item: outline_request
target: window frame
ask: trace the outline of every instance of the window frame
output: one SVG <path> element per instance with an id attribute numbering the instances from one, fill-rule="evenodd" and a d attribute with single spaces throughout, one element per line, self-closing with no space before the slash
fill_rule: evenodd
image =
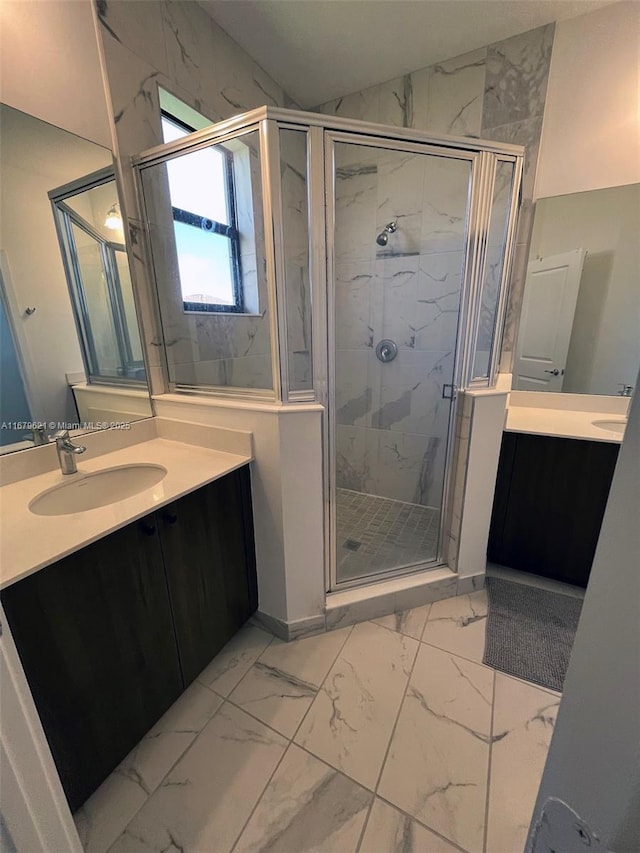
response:
<path id="1" fill-rule="evenodd" d="M 228 238 L 230 242 L 230 258 L 232 291 L 234 300 L 232 304 L 205 302 L 189 302 L 182 299 L 184 313 L 244 313 L 244 297 L 242 285 L 240 235 L 237 225 L 237 215 L 234 170 L 234 154 L 221 145 L 213 145 L 224 156 L 225 174 L 225 199 L 229 224 L 222 223 L 172 206 L 172 221 L 198 228 L 208 233 L 215 234 Z M 167 110 L 161 109 L 161 121 L 165 120 L 189 134 L 195 132 L 195 129 Z"/>

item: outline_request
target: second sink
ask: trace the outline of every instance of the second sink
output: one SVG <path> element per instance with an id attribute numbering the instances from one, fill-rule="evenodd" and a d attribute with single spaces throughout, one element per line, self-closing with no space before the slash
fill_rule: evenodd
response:
<path id="1" fill-rule="evenodd" d="M 167 473 L 167 469 L 162 466 L 153 464 L 133 464 L 104 469 L 93 473 L 70 475 L 70 480 L 46 490 L 34 498 L 29 505 L 29 510 L 34 514 L 46 516 L 65 515 L 81 512 L 106 506 L 137 494 L 159 483 Z"/>
<path id="2" fill-rule="evenodd" d="M 601 420 L 596 420 L 592 421 L 592 424 L 597 427 L 613 432 L 620 435 L 624 434 L 626 426 L 626 420 L 616 420 L 612 419 L 608 420 L 603 419 Z"/>

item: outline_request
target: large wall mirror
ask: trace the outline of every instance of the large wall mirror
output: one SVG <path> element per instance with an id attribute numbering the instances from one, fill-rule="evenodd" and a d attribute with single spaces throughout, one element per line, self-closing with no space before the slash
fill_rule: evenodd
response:
<path id="1" fill-rule="evenodd" d="M 0 200 L 0 329 L 1 358 L 0 393 L 0 453 L 24 449 L 46 442 L 49 433 L 64 427 L 78 433 L 152 416 L 134 301 L 111 151 L 3 104 L 0 108 L 0 167 L 3 179 Z"/>
<path id="2" fill-rule="evenodd" d="M 513 389 L 587 394 L 632 396 L 640 358 L 640 183 L 543 199 L 537 202 L 513 372 Z"/>

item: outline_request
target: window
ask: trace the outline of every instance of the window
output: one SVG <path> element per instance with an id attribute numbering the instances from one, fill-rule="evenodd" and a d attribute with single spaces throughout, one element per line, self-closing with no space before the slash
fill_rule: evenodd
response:
<path id="1" fill-rule="evenodd" d="M 234 179 L 234 154 L 222 145 L 215 145 L 176 158 L 167 162 L 167 169 L 184 311 L 239 312 L 244 311 L 241 282 L 239 231 L 237 227 Z M 173 141 L 191 133 L 193 129 L 173 116 L 163 112 L 162 129 L 165 142 Z"/>

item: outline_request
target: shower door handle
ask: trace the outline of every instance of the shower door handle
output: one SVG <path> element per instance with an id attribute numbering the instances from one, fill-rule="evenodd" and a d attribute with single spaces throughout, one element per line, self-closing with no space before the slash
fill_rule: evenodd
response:
<path id="1" fill-rule="evenodd" d="M 456 400 L 458 387 L 454 384 L 444 384 L 442 390 L 442 399 Z"/>

